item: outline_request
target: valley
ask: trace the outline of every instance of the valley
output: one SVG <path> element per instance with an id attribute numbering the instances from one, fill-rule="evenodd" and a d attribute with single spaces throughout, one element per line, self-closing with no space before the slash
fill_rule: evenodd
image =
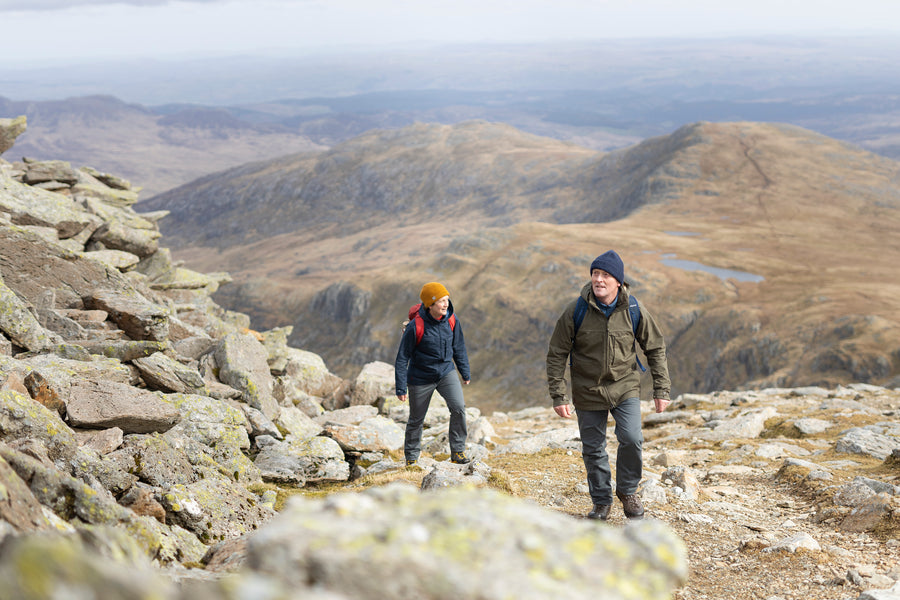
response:
<path id="1" fill-rule="evenodd" d="M 467 394 L 482 407 L 505 409 L 538 404 L 546 399 L 543 366 L 546 344 L 557 316 L 587 280 L 587 267 L 594 256 L 611 247 L 623 256 L 632 290 L 667 330 L 674 392 L 773 386 L 832 385 L 857 381 L 896 386 L 900 329 L 896 323 L 898 247 L 892 241 L 899 219 L 898 163 L 801 128 L 763 123 L 697 123 L 619 151 L 605 153 L 524 134 L 506 126 L 472 121 L 458 126 L 419 125 L 394 132 L 372 133 L 318 154 L 299 154 L 218 174 L 140 204 L 141 210 L 170 210 L 161 224 L 177 255 L 201 271 L 229 271 L 235 280 L 217 293 L 218 302 L 249 314 L 258 329 L 293 325 L 291 342 L 321 354 L 337 373 L 347 374 L 371 359 L 392 363 L 402 319 L 424 281 L 439 280 L 447 285 L 467 335 L 474 382 Z M 672 256 L 711 268 L 749 273 L 761 279 L 748 281 L 665 265 Z"/>

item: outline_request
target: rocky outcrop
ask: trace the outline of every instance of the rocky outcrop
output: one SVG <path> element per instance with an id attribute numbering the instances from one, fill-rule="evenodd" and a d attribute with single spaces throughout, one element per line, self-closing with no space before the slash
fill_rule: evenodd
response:
<path id="1" fill-rule="evenodd" d="M 25 116 L 20 116 L 13 119 L 7 118 L 0 118 L 0 154 L 2 154 L 11 148 L 14 144 L 17 137 L 26 130 L 26 126 L 27 120 Z"/>

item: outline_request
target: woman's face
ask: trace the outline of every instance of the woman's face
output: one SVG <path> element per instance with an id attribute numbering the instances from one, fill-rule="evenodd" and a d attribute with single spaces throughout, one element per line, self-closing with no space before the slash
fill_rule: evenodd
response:
<path id="1" fill-rule="evenodd" d="M 443 296 L 434 302 L 428 309 L 432 317 L 438 320 L 442 319 L 447 314 L 449 306 L 449 296 Z"/>

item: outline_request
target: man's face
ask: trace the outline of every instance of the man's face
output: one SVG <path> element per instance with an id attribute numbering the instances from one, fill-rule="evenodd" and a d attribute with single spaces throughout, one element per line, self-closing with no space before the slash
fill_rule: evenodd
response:
<path id="1" fill-rule="evenodd" d="M 594 295 L 603 303 L 608 305 L 611 304 L 616 297 L 621 284 L 612 275 L 601 269 L 593 269 L 591 275 L 591 282 Z"/>

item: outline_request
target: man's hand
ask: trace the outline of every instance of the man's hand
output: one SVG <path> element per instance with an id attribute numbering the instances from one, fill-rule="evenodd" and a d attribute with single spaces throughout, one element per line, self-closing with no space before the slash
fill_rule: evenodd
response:
<path id="1" fill-rule="evenodd" d="M 397 395 L 398 400 L 399 400 L 402 402 L 406 402 L 407 400 L 407 394 L 402 394 L 404 395 Z"/>
<path id="2" fill-rule="evenodd" d="M 563 405 L 558 405 L 553 407 L 557 415 L 564 418 L 571 418 L 573 415 L 573 408 L 571 404 L 567 404 Z"/>
<path id="3" fill-rule="evenodd" d="M 655 407 L 656 413 L 660 413 L 666 410 L 670 403 L 670 399 L 658 398 L 654 398 Z"/>

